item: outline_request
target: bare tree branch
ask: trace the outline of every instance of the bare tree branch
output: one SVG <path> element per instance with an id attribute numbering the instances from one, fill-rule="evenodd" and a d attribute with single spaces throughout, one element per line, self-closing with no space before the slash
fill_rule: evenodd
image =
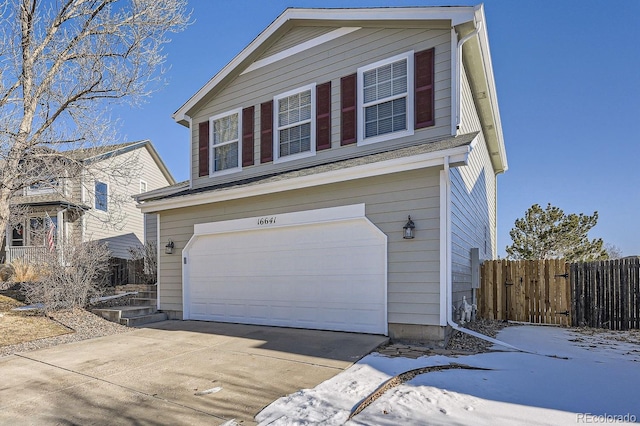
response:
<path id="1" fill-rule="evenodd" d="M 108 115 L 112 106 L 124 102 L 134 104 L 141 102 L 162 83 L 163 47 L 169 41 L 167 34 L 181 31 L 190 23 L 186 0 L 0 0 L 0 165 L 0 229 L 5 229 L 10 216 L 9 206 L 12 199 L 31 185 L 48 182 L 54 177 L 81 175 L 81 163 L 72 157 L 62 161 L 59 154 L 115 142 L 114 123 Z M 118 167 L 120 178 L 134 176 L 123 171 L 128 164 L 112 165 Z M 110 171 L 93 169 L 89 173 L 104 174 Z"/>

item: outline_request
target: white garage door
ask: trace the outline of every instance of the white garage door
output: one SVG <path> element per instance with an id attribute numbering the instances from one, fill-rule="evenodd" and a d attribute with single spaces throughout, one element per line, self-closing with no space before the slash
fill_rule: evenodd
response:
<path id="1" fill-rule="evenodd" d="M 387 334 L 386 288 L 386 236 L 364 216 L 364 204 L 343 207 L 196 225 L 194 236 L 184 249 L 184 318 L 188 319 Z"/>

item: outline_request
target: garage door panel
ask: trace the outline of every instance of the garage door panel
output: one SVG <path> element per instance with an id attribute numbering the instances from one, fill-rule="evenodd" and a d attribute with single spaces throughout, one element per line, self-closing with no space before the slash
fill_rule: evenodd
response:
<path id="1" fill-rule="evenodd" d="M 246 231 L 216 233 L 194 236 L 185 254 L 189 259 L 185 272 L 185 311 L 189 319 L 376 333 L 386 334 L 386 237 L 363 217 L 359 219 Z"/>

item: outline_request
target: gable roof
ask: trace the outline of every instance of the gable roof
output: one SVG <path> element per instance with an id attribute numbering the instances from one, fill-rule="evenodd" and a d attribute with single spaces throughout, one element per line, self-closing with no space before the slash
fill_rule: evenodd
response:
<path id="1" fill-rule="evenodd" d="M 409 23 L 426 21 L 439 22 L 449 27 L 456 27 L 460 39 L 470 35 L 475 35 L 473 43 L 466 43 L 462 53 L 466 68 L 470 75 L 470 82 L 478 95 L 479 113 L 494 167 L 499 174 L 508 168 L 503 138 L 485 22 L 484 8 L 481 4 L 477 6 L 408 7 L 346 8 L 288 8 L 278 17 L 247 46 L 177 110 L 172 116 L 177 123 L 188 126 L 190 114 L 215 93 L 253 64 L 272 44 L 293 27 L 309 25 L 329 25 L 333 24 L 343 27 L 358 27 L 392 21 Z"/>
<path id="2" fill-rule="evenodd" d="M 88 164 L 94 162 L 103 160 L 115 156 L 130 152 L 144 147 L 149 153 L 164 176 L 171 185 L 175 184 L 175 180 L 158 153 L 150 140 L 142 140 L 140 141 L 130 142 L 118 144 L 109 144 L 87 148 L 83 148 L 66 151 L 64 154 L 73 159 L 81 161 Z"/>
<path id="3" fill-rule="evenodd" d="M 184 104 L 172 116 L 176 122 L 187 126 L 189 113 L 203 98 L 229 77 L 234 77 L 249 66 L 276 40 L 284 33 L 296 25 L 317 25 L 321 23 L 333 23 L 343 26 L 358 26 L 369 22 L 382 21 L 416 21 L 433 20 L 450 21 L 452 26 L 473 20 L 475 13 L 474 7 L 383 7 L 381 8 L 324 8 L 320 9 L 300 8 L 288 8 L 277 18 Z"/>

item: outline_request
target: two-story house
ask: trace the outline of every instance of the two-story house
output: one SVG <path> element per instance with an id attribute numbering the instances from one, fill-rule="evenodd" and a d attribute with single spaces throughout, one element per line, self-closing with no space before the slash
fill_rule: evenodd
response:
<path id="1" fill-rule="evenodd" d="M 142 211 L 154 216 L 159 247 L 166 247 L 159 258 L 159 309 L 179 319 L 231 322 L 384 334 L 395 338 L 444 341 L 464 295 L 471 303 L 476 282 L 471 264 L 496 255 L 496 175 L 506 170 L 507 165 L 483 6 L 344 9 L 288 9 L 175 112 L 174 120 L 190 129 L 191 174 L 189 182 L 138 196 Z"/>
<path id="2" fill-rule="evenodd" d="M 132 196 L 140 193 L 174 184 L 175 180 L 149 140 L 66 151 L 62 157 L 70 159 L 70 163 L 81 165 L 81 170 L 70 178 L 51 178 L 30 186 L 12 200 L 12 210 L 18 211 L 17 218 L 7 228 L 3 257 L 7 264 L 17 258 L 37 259 L 45 250 L 55 249 L 60 242 L 74 240 L 78 241 L 99 240 L 107 243 L 113 257 L 125 259 L 130 257 L 129 248 L 141 245 L 146 240 L 144 236 L 144 219 Z"/>

